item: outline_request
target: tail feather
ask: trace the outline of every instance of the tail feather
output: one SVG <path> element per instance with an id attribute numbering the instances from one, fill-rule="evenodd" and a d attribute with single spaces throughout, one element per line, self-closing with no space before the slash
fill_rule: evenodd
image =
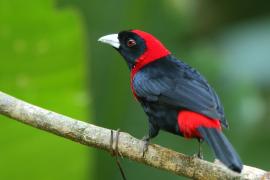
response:
<path id="1" fill-rule="evenodd" d="M 199 127 L 198 130 L 203 138 L 210 146 L 213 150 L 217 159 L 218 159 L 225 165 L 230 169 L 232 170 L 240 173 L 242 170 L 243 166 L 241 161 L 238 155 L 234 149 L 231 144 L 228 140 L 223 134 L 222 132 L 214 128 Z"/>

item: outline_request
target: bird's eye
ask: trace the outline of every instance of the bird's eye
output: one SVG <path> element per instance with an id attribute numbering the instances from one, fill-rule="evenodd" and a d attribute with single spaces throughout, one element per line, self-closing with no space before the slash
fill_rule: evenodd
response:
<path id="1" fill-rule="evenodd" d="M 132 47 L 136 45 L 136 41 L 133 39 L 128 39 L 127 44 L 128 47 Z"/>

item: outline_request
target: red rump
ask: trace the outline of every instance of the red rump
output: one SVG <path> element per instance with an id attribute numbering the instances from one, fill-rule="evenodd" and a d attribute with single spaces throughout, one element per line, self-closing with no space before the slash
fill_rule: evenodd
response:
<path id="1" fill-rule="evenodd" d="M 132 84 L 133 84 L 133 80 L 134 76 L 141 68 L 150 63 L 161 58 L 166 56 L 170 54 L 170 51 L 166 49 L 164 45 L 152 35 L 148 33 L 138 30 L 131 31 L 141 37 L 145 41 L 146 45 L 146 49 L 144 53 L 137 59 L 135 65 L 132 69 L 131 74 L 131 85 L 132 91 L 135 97 L 137 97 Z"/>
<path id="2" fill-rule="evenodd" d="M 180 111 L 178 114 L 178 125 L 180 129 L 180 132 L 187 138 L 191 138 L 195 137 L 200 138 L 201 136 L 199 132 L 198 133 L 197 128 L 201 126 L 204 127 L 211 128 L 215 128 L 221 130 L 221 128 L 220 121 L 217 119 L 212 119 L 203 115 L 199 114 L 195 112 L 189 111 Z"/>

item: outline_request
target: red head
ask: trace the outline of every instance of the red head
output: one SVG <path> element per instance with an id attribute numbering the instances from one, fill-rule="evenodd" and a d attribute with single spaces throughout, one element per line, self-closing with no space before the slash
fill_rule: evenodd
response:
<path id="1" fill-rule="evenodd" d="M 139 36 L 141 38 L 145 41 L 146 48 L 143 54 L 141 54 L 139 58 L 136 59 L 135 64 L 136 69 L 139 70 L 139 69 L 147 64 L 159 59 L 166 56 L 170 54 L 169 50 L 167 50 L 165 46 L 157 39 L 152 35 L 143 31 L 137 30 L 133 30 L 132 32 Z"/>
<path id="2" fill-rule="evenodd" d="M 166 56 L 170 54 L 170 53 L 161 42 L 152 35 L 148 33 L 138 30 L 133 30 L 129 31 L 123 31 L 117 34 L 108 35 L 103 37 L 98 40 L 100 41 L 109 44 L 116 48 L 120 53 L 123 56 L 132 72 L 137 71 L 144 66 L 154 61 Z"/>

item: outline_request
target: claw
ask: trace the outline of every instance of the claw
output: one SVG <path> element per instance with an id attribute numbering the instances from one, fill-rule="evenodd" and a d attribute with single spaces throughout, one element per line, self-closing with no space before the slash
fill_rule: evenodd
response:
<path id="1" fill-rule="evenodd" d="M 144 136 L 142 140 L 144 144 L 143 145 L 143 152 L 142 150 L 143 154 L 142 152 L 142 157 L 145 157 L 145 154 L 148 149 L 149 143 L 150 145 L 150 140 L 149 136 Z"/>
<path id="2" fill-rule="evenodd" d="M 203 153 L 201 149 L 200 149 L 197 155 L 197 156 L 199 159 L 203 159 Z"/>
<path id="3" fill-rule="evenodd" d="M 203 160 L 203 153 L 201 152 L 199 152 L 195 154 L 194 153 L 193 157 L 198 158 Z"/>
<path id="4" fill-rule="evenodd" d="M 199 150 L 197 154 L 195 156 L 200 159 L 203 159 L 203 154 L 201 145 L 202 145 L 203 140 L 202 139 L 198 139 L 199 145 Z"/>

